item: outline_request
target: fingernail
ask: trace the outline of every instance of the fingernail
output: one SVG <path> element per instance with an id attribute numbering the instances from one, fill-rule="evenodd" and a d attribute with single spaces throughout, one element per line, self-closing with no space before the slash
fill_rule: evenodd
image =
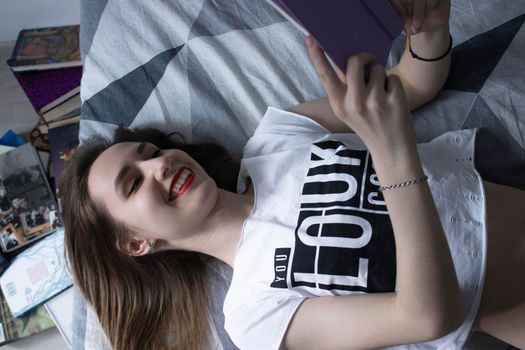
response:
<path id="1" fill-rule="evenodd" d="M 313 40 L 311 36 L 306 36 L 306 37 L 305 41 L 307 46 L 310 48 L 313 46 Z"/>

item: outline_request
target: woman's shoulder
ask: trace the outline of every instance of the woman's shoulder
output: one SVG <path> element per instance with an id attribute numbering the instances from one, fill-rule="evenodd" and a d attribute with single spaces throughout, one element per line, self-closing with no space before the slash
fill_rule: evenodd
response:
<path id="1" fill-rule="evenodd" d="M 327 98 L 327 97 L 310 101 L 299 104 L 288 109 L 288 111 L 307 117 L 312 120 L 321 125 L 327 130 L 332 133 L 352 133 L 353 131 L 350 127 L 341 121 L 335 114 Z"/>
<path id="2" fill-rule="evenodd" d="M 296 134 L 305 133 L 326 134 L 331 132 L 324 127 L 324 126 L 308 116 L 302 114 L 298 111 L 290 110 L 285 110 L 275 107 L 269 106 L 260 123 L 254 135 L 271 133 L 276 134 Z"/>

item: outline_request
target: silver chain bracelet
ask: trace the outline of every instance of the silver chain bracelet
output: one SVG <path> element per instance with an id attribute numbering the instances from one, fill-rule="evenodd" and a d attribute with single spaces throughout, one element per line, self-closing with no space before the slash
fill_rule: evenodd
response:
<path id="1" fill-rule="evenodd" d="M 379 189 L 380 193 L 381 192 L 402 187 L 404 187 L 421 182 L 428 180 L 428 176 L 426 175 L 422 176 L 424 177 L 419 178 L 409 181 L 401 183 L 391 185 L 387 186 L 381 186 Z"/>

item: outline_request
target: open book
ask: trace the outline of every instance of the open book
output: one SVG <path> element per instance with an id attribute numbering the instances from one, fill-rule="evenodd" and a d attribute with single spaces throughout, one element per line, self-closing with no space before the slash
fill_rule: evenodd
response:
<path id="1" fill-rule="evenodd" d="M 346 71 L 346 63 L 349 57 L 360 52 L 370 52 L 376 55 L 378 63 L 385 65 L 394 39 L 401 33 L 403 26 L 403 20 L 398 14 L 389 0 L 328 0 L 324 1 L 310 0 L 266 0 L 286 18 L 297 26 L 301 31 L 314 37 L 332 61 L 336 65 L 344 72 Z"/>

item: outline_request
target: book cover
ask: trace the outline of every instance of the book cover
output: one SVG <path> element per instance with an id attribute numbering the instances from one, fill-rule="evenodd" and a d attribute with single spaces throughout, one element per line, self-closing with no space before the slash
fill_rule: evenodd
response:
<path id="1" fill-rule="evenodd" d="M 38 306 L 71 286 L 73 282 L 71 274 L 67 267 L 64 252 L 64 229 L 59 229 L 28 249 L 17 255 L 10 265 L 0 278 L 0 286 L 10 310 L 15 317 L 18 317 Z"/>
<path id="2" fill-rule="evenodd" d="M 49 130 L 49 129 L 71 124 L 80 123 L 81 118 L 80 117 L 80 113 L 76 115 L 76 111 L 70 115 L 66 118 L 50 122 L 47 126 L 43 124 L 38 126 L 38 130 L 39 129 L 41 133 L 48 134 Z"/>
<path id="3" fill-rule="evenodd" d="M 346 63 L 349 57 L 360 52 L 367 51 L 376 55 L 378 63 L 385 65 L 394 39 L 401 33 L 403 26 L 403 21 L 389 1 L 379 0 L 356 0 L 352 1 L 332 0 L 327 1 L 299 0 L 268 0 L 279 12 L 303 31 L 312 35 L 335 64 L 344 72 L 346 71 Z"/>
<path id="4" fill-rule="evenodd" d="M 62 225 L 57 203 L 48 181 L 47 177 L 35 148 L 27 143 L 12 150 L 0 155 L 0 192 L 6 207 L 9 202 L 9 208 L 1 212 L 0 220 L 0 247 L 5 252 L 11 252 L 52 232 Z"/>
<path id="5" fill-rule="evenodd" d="M 41 131 L 39 126 L 35 126 L 33 129 L 30 134 L 25 136 L 26 142 L 30 142 L 36 149 L 40 151 L 49 152 L 50 147 L 49 144 L 49 138 L 48 134 Z M 43 164 L 45 164 L 44 161 Z"/>
<path id="6" fill-rule="evenodd" d="M 19 34 L 14 48 L 11 57 L 7 62 L 13 71 L 39 70 L 66 67 L 78 66 L 82 65 L 80 53 L 79 39 L 80 25 L 28 29 L 22 30 Z"/>
<path id="7" fill-rule="evenodd" d="M 49 128 L 48 132 L 49 134 L 51 158 L 53 169 L 55 188 L 58 190 L 60 186 L 61 175 L 66 164 L 73 155 L 79 143 L 79 122 L 76 123 Z"/>
<path id="8" fill-rule="evenodd" d="M 10 342 L 36 334 L 52 328 L 55 326 L 54 322 L 45 307 L 41 306 L 23 316 L 16 318 L 13 316 L 1 291 L 0 292 L 0 346 Z"/>
<path id="9" fill-rule="evenodd" d="M 13 72 L 13 73 L 35 110 L 40 113 L 45 112 L 59 103 L 67 99 L 68 95 L 74 95 L 78 93 L 82 75 L 82 67 L 65 68 L 39 71 Z"/>

